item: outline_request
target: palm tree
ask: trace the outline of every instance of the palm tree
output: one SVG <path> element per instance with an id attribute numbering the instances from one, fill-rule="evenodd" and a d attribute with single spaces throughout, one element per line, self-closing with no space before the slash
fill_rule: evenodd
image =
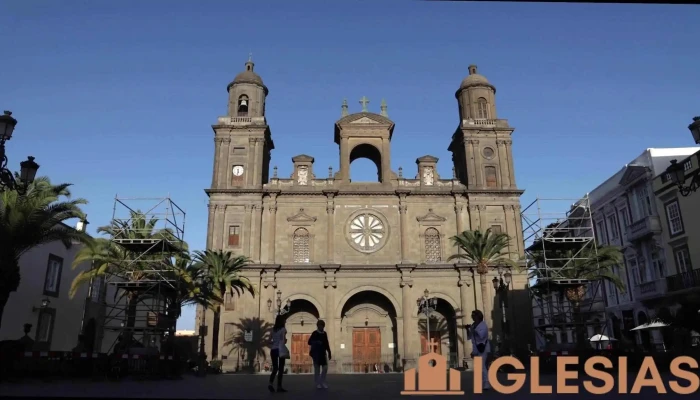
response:
<path id="1" fill-rule="evenodd" d="M 212 341 L 212 361 L 218 357 L 218 349 L 221 307 L 226 295 L 233 296 L 234 294 L 239 295 L 247 291 L 254 296 L 255 294 L 254 289 L 250 281 L 245 277 L 240 275 L 241 269 L 251 261 L 247 256 L 236 256 L 231 252 L 220 250 L 207 250 L 194 252 L 196 262 L 200 268 L 206 270 L 207 279 L 210 285 L 211 290 L 215 297 L 213 309 L 214 313 L 214 319 Z"/>
<path id="2" fill-rule="evenodd" d="M 73 280 L 69 294 L 72 299 L 80 286 L 89 282 L 96 278 L 117 275 L 132 282 L 137 282 L 153 278 L 152 270 L 163 270 L 169 268 L 171 255 L 183 255 L 187 250 L 187 244 L 176 237 L 170 229 L 157 229 L 158 218 L 149 218 L 145 213 L 138 211 L 130 211 L 130 218 L 126 220 L 113 220 L 109 225 L 98 228 L 96 232 L 108 235 L 110 238 L 97 238 L 88 246 L 81 249 L 76 256 L 73 263 L 73 269 L 85 261 L 93 262 L 93 268 L 89 270 L 80 272 Z M 175 254 L 167 252 L 165 248 L 159 249 L 155 245 L 152 252 L 139 252 L 131 251 L 117 244 L 113 239 L 162 239 L 166 241 L 176 242 L 180 247 Z M 119 295 L 119 301 L 125 297 L 127 302 L 126 315 L 126 328 L 133 328 L 135 324 L 138 303 L 142 300 L 138 292 L 128 290 L 114 295 Z"/>
<path id="3" fill-rule="evenodd" d="M 65 225 L 66 220 L 86 217 L 80 207 L 88 202 L 81 198 L 71 200 L 70 184 L 66 183 L 55 185 L 46 177 L 40 177 L 28 186 L 27 191 L 24 196 L 13 190 L 0 191 L 0 236 L 2 240 L 0 247 L 0 327 L 4 309 L 11 293 L 18 289 L 21 277 L 19 262 L 20 257 L 30 250 L 43 244 L 59 241 L 68 249 L 74 242 L 91 243 L 91 237 L 83 232 L 79 232 Z"/>
<path id="4" fill-rule="evenodd" d="M 547 249 L 537 246 L 531 246 L 529 265 L 532 275 L 538 278 L 577 279 L 605 282 L 610 282 L 623 293 L 626 289 L 621 278 L 615 273 L 614 268 L 624 268 L 622 251 L 616 246 L 588 246 L 581 249 Z M 576 326 L 577 343 L 580 347 L 584 347 L 586 343 L 586 333 L 581 313 L 581 302 L 585 299 L 586 289 L 586 284 L 558 287 L 554 286 L 559 293 L 564 295 L 571 304 L 574 317 L 577 321 Z M 547 264 L 545 267 L 545 250 L 547 258 Z"/>
<path id="5" fill-rule="evenodd" d="M 451 238 L 453 244 L 462 251 L 449 257 L 448 261 L 458 259 L 465 261 L 476 266 L 476 271 L 480 277 L 480 285 L 481 289 L 483 313 L 487 319 L 490 314 L 490 303 L 487 296 L 489 282 L 486 277 L 490 268 L 497 266 L 508 265 L 516 265 L 509 257 L 507 252 L 510 242 L 510 237 L 504 233 L 494 233 L 488 228 L 484 233 L 478 230 L 472 231 L 465 231 Z"/>

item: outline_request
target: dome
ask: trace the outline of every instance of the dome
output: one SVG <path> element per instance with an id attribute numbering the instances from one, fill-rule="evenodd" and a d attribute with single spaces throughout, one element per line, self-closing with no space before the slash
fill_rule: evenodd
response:
<path id="1" fill-rule="evenodd" d="M 495 92 L 495 87 L 491 84 L 486 77 L 482 75 L 477 73 L 477 65 L 469 65 L 469 75 L 461 81 L 460 89 L 464 89 L 469 87 L 478 86 L 486 86 L 492 88 Z"/>
<path id="2" fill-rule="evenodd" d="M 264 84 L 262 78 L 258 74 L 254 72 L 254 63 L 250 59 L 245 65 L 245 69 L 242 73 L 237 74 L 233 81 L 228 85 L 227 90 L 233 85 L 241 83 L 255 84 L 263 87 L 267 93 L 267 89 Z"/>

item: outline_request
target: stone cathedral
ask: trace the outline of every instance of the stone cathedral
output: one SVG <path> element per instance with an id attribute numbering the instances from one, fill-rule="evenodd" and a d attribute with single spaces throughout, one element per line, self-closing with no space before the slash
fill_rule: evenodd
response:
<path id="1" fill-rule="evenodd" d="M 487 305 L 482 299 L 480 280 L 471 265 L 445 261 L 456 251 L 449 239 L 460 231 L 490 228 L 512 236 L 510 252 L 515 260 L 524 253 L 519 199 L 523 191 L 516 186 L 511 138 L 514 128 L 498 117 L 495 99 L 496 88 L 472 65 L 455 93 L 460 112 L 456 132 L 443 134 L 452 156 L 453 176 L 441 177 L 437 171 L 438 157 L 417 154 L 415 170 L 391 170 L 391 143 L 396 123 L 389 119 L 383 101 L 380 113 L 369 112 L 364 97 L 361 112 L 351 113 L 345 101 L 341 108 L 341 116 L 333 128 L 335 145 L 339 146 L 339 170 L 315 169 L 313 156 L 304 154 L 292 157 L 293 172 L 289 178 L 280 177 L 270 165 L 275 138 L 265 116 L 268 91 L 250 59 L 228 87 L 228 112 L 213 125 L 215 149 L 212 184 L 206 191 L 209 197 L 207 248 L 228 250 L 252 259 L 243 274 L 255 285 L 256 295 L 227 296 L 222 307 L 217 348 L 212 348 L 213 312 L 197 310 L 197 325 L 207 325 L 205 342 L 207 357 L 221 359 L 225 370 L 234 370 L 249 362 L 258 370 L 266 367 L 265 326 L 274 322 L 279 303 L 287 314 L 288 346 L 291 352 L 290 373 L 307 372 L 311 369 L 307 340 L 319 318 L 325 321 L 334 357 L 329 367 L 335 372 L 394 370 L 412 366 L 420 355 L 431 350 L 445 355 L 454 367 L 470 359 L 471 347 L 465 328 L 473 308 L 484 311 L 493 340 L 525 349 L 530 339 L 532 322 L 526 275 L 514 271 L 509 291 L 496 290 L 492 280 L 500 275 L 495 271 L 487 276 Z M 358 158 L 370 159 L 377 167 L 379 183 L 351 182 L 349 165 Z M 436 307 L 428 319 L 419 309 L 418 301 L 427 290 Z"/>

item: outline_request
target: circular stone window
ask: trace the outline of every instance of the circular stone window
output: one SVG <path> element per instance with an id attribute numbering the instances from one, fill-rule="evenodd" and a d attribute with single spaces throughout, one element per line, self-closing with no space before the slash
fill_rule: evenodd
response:
<path id="1" fill-rule="evenodd" d="M 494 150 L 490 147 L 485 147 L 482 152 L 483 156 L 487 159 L 492 159 L 494 156 Z"/>
<path id="2" fill-rule="evenodd" d="M 388 229 L 388 225 L 385 219 L 377 213 L 373 211 L 366 211 L 362 210 L 351 215 L 348 222 L 346 237 L 350 245 L 358 251 L 365 253 L 371 253 L 377 251 L 383 247 L 389 234 Z"/>

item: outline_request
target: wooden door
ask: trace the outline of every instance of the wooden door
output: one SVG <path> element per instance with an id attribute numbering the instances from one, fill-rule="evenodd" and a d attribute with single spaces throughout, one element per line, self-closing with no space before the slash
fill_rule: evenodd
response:
<path id="1" fill-rule="evenodd" d="M 309 354 L 310 346 L 309 348 L 308 341 L 311 335 L 312 334 L 300 333 L 292 333 L 292 344 L 290 350 L 291 355 L 290 366 L 290 372 L 295 373 L 308 373 L 312 372 L 312 360 Z"/>
<path id="2" fill-rule="evenodd" d="M 381 334 L 379 328 L 354 328 L 353 333 L 353 368 L 354 372 L 368 372 L 372 371 L 376 363 L 381 369 Z"/>
<path id="3" fill-rule="evenodd" d="M 438 331 L 430 331 L 430 343 L 432 346 L 432 351 L 438 354 L 441 354 L 441 333 Z M 431 351 L 431 347 L 426 340 L 427 339 L 425 334 L 420 335 L 421 345 L 421 354 L 426 354 Z"/>

